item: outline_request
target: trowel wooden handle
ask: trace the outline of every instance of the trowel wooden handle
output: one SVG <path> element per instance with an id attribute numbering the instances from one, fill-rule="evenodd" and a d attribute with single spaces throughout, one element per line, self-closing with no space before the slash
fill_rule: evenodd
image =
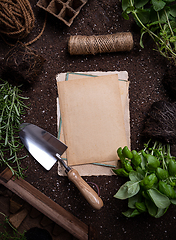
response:
<path id="1" fill-rule="evenodd" d="M 92 207 L 98 210 L 103 206 L 103 202 L 101 198 L 98 195 L 83 179 L 75 169 L 71 169 L 67 174 L 68 174 L 68 178 L 73 182 L 82 194 Z"/>

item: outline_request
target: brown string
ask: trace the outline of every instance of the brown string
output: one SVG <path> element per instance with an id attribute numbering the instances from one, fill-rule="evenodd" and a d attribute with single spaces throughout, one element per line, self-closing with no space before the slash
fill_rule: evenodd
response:
<path id="1" fill-rule="evenodd" d="M 43 33 L 44 32 L 47 20 L 47 11 L 45 14 L 45 19 L 42 30 L 41 31 L 38 36 L 29 42 L 24 45 L 27 45 L 25 46 L 30 45 L 40 38 Z"/>
<path id="2" fill-rule="evenodd" d="M 35 19 L 33 11 L 30 4 L 28 0 L 0 0 L 0 30 L 1 36 L 5 42 L 9 45 L 14 46 L 14 44 L 12 44 L 8 43 L 2 35 L 2 34 L 6 35 L 11 38 L 17 39 L 17 40 L 25 38 L 32 30 L 34 27 Z M 46 13 L 44 22 L 43 27 L 41 31 L 38 36 L 29 42 L 24 44 L 26 45 L 26 46 L 31 44 L 38 40 L 43 33 L 46 25 L 47 19 L 47 13 Z"/>
<path id="3" fill-rule="evenodd" d="M 119 32 L 119 33 L 108 35 L 104 35 L 94 36 L 96 35 L 90 36 L 82 36 L 78 35 L 74 36 L 71 36 L 68 43 L 68 50 L 71 55 L 92 54 L 94 55 L 98 53 L 112 52 L 125 51 L 130 51 L 133 47 L 133 37 L 131 33 L 129 32 Z"/>
<path id="4" fill-rule="evenodd" d="M 0 33 L 4 34 L 11 38 L 20 39 L 24 38 L 30 33 L 34 26 L 35 20 L 34 14 L 32 10 L 31 6 L 28 0 L 1 0 L 0 3 Z"/>

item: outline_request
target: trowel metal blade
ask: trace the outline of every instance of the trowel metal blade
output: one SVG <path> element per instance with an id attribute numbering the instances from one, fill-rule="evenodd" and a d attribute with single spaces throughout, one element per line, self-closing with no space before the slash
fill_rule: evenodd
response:
<path id="1" fill-rule="evenodd" d="M 20 125 L 20 130 L 19 135 L 22 142 L 27 149 L 30 153 L 45 169 L 50 170 L 52 167 L 56 162 L 57 161 L 56 154 L 59 154 L 60 156 L 66 151 L 67 147 L 65 144 L 60 141 L 55 137 L 54 136 L 43 129 L 33 124 L 28 123 L 24 123 Z"/>

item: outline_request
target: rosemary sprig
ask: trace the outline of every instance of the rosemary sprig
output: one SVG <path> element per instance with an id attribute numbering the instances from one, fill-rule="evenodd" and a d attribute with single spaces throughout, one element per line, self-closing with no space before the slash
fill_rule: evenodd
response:
<path id="1" fill-rule="evenodd" d="M 12 172 L 12 174 L 17 176 L 18 177 L 24 177 L 23 172 L 24 169 L 20 167 L 21 163 L 21 160 L 25 157 L 19 158 L 17 154 L 22 145 L 19 139 L 18 133 L 21 120 L 21 115 L 24 114 L 24 109 L 27 108 L 23 101 L 28 98 L 23 97 L 20 95 L 21 91 L 18 87 L 10 85 L 9 83 L 0 79 L 2 83 L 0 83 L 0 165 L 7 165 L 10 169 Z"/>
<path id="2" fill-rule="evenodd" d="M 4 223 L 0 224 L 0 226 L 4 227 L 3 228 L 3 232 L 0 232 L 0 239 L 5 240 L 26 240 L 25 233 L 25 232 L 21 234 L 22 233 L 18 232 L 16 228 L 15 229 L 11 223 L 10 223 L 8 218 L 4 213 L 0 212 L 0 214 L 4 216 L 5 220 L 4 219 Z M 7 231 L 6 226 L 7 224 L 12 228 L 13 232 L 13 234 L 11 234 Z"/>

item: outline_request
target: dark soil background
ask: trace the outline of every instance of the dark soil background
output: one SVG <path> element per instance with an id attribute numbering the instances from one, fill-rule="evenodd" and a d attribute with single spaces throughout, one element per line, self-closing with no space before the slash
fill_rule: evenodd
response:
<path id="1" fill-rule="evenodd" d="M 37 125 L 45 129 L 55 136 L 57 135 L 57 126 L 56 103 L 57 93 L 56 78 L 56 74 L 64 72 L 87 71 L 127 71 L 129 75 L 130 85 L 129 91 L 130 101 L 131 149 L 142 149 L 144 143 L 142 133 L 146 116 L 153 102 L 160 100 L 167 100 L 168 98 L 166 91 L 163 86 L 162 81 L 167 69 L 168 64 L 165 60 L 158 52 L 153 50 L 154 46 L 152 40 L 146 38 L 144 50 L 139 46 L 140 30 L 136 25 L 132 18 L 128 21 L 123 19 L 122 14 L 121 3 L 116 0 L 90 0 L 83 8 L 70 27 L 69 27 L 50 14 L 47 17 L 47 23 L 44 32 L 40 38 L 29 47 L 33 49 L 46 60 L 41 73 L 31 85 L 27 84 L 23 90 L 22 95 L 29 98 L 25 103 L 30 105 L 26 111 L 23 120 Z M 150 239 L 155 240 L 160 239 L 175 239 L 176 209 L 172 205 L 168 210 L 166 214 L 160 219 L 156 219 L 144 214 L 130 219 L 124 217 L 121 212 L 127 210 L 127 202 L 115 199 L 113 196 L 122 184 L 124 180 L 115 176 L 84 177 L 85 181 L 94 182 L 100 187 L 100 193 L 104 203 L 104 207 L 99 211 L 94 210 L 85 200 L 74 185 L 65 177 L 61 177 L 57 175 L 57 163 L 48 173 L 29 155 L 22 163 L 22 167 L 28 167 L 25 173 L 27 181 L 42 192 L 74 215 L 88 225 L 92 226 L 96 229 L 99 240 L 111 239 L 116 240 L 133 239 Z M 103 35 L 127 31 L 132 32 L 134 37 L 134 48 L 129 52 L 108 53 L 85 56 L 70 56 L 68 52 L 68 40 L 70 36 L 78 34 L 83 35 Z M 28 42 L 36 37 L 42 29 L 45 18 L 45 11 L 36 6 L 37 0 L 30 0 L 35 16 L 35 27 L 26 39 L 21 40 L 24 43 Z M 0 60 L 2 61 L 11 48 L 3 39 L 0 39 Z M 1 77 L 5 78 L 1 67 Z M 13 75 L 11 75 L 11 81 L 13 81 Z M 22 150 L 26 154 L 28 151 Z"/>

